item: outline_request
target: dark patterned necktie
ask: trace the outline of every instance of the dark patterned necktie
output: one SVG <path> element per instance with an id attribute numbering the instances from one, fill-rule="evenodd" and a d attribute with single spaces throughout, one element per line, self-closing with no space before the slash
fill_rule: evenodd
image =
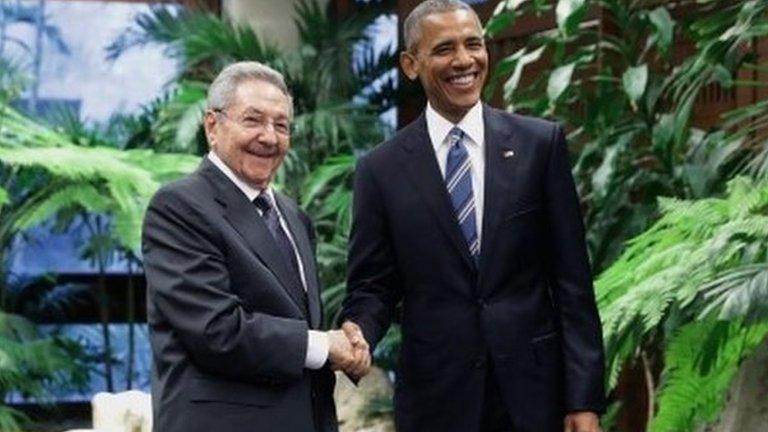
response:
<path id="1" fill-rule="evenodd" d="M 265 193 L 262 193 L 255 198 L 253 202 L 262 213 L 263 218 L 280 251 L 289 264 L 289 269 L 296 272 L 299 280 L 301 280 L 300 273 L 295 251 L 287 234 L 282 227 L 277 212 L 274 208 L 274 204 L 270 196 Z"/>
<path id="2" fill-rule="evenodd" d="M 465 134 L 461 129 L 454 127 L 449 134 L 449 149 L 446 166 L 445 182 L 459 225 L 469 248 L 470 254 L 477 265 L 480 249 L 480 240 L 477 234 L 475 203 L 471 178 L 471 165 L 468 153 L 463 141 Z"/>

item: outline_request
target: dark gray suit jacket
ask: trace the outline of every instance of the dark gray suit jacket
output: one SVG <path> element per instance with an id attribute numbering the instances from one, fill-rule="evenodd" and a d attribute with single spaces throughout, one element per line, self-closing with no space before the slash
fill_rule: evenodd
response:
<path id="1" fill-rule="evenodd" d="M 314 233 L 309 219 L 285 196 L 276 193 L 276 201 L 289 226 L 300 254 L 307 279 L 307 299 L 298 274 L 290 271 L 254 204 L 216 167 L 206 158 L 196 172 L 159 190 L 152 200 L 146 215 L 143 232 L 143 257 L 148 286 L 147 311 L 153 355 L 152 395 L 153 399 L 154 430 L 161 432 L 262 431 L 304 432 L 315 430 L 329 432 L 337 430 L 332 392 L 336 379 L 330 370 L 310 371 L 304 368 L 308 329 L 319 327 L 321 320 L 321 308 L 314 250 Z"/>
<path id="2" fill-rule="evenodd" d="M 563 132 L 555 123 L 511 114 L 484 106 L 485 146 L 485 201 L 479 269 L 475 266 L 457 221 L 431 144 L 424 115 L 359 160 L 356 170 L 353 225 L 350 240 L 348 287 L 342 318 L 358 322 L 370 343 L 377 344 L 394 318 L 395 306 L 402 300 L 402 347 L 395 394 L 395 412 L 398 432 L 448 431 L 465 432 L 479 429 L 489 358 L 493 363 L 495 376 L 516 432 L 561 432 L 564 413 L 575 410 L 601 411 L 604 407 L 603 356 L 600 321 L 596 309 L 578 200 L 570 170 Z"/>

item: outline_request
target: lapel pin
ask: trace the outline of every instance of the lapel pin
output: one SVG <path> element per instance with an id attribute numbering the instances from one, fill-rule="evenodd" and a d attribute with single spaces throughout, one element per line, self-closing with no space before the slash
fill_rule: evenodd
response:
<path id="1" fill-rule="evenodd" d="M 513 157 L 515 153 L 514 152 L 513 150 L 507 150 L 502 153 L 503 158 L 505 158 L 505 159 Z"/>

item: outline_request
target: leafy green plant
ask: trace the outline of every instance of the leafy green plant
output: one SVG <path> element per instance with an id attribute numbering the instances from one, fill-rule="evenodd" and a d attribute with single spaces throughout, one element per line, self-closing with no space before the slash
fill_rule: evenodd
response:
<path id="1" fill-rule="evenodd" d="M 716 86 L 726 92 L 766 85 L 743 77 L 765 72 L 754 53 L 755 39 L 768 36 L 768 3 L 748 0 L 695 2 L 685 15 L 673 18 L 678 2 L 665 2 L 649 7 L 644 3 L 613 0 L 502 0 L 485 29 L 489 36 L 497 35 L 524 15 L 553 17 L 553 27 L 530 37 L 526 46 L 503 59 L 496 68 L 488 96 L 501 89 L 507 108 L 552 117 L 565 124 L 577 155 L 574 173 L 584 204 L 590 254 L 599 277 L 596 286 L 605 335 L 609 388 L 613 388 L 626 364 L 639 362 L 644 369 L 649 400 L 648 429 L 654 431 L 686 431 L 716 419 L 737 367 L 767 336 L 768 278 L 766 271 L 766 183 L 768 148 L 766 140 L 768 105 L 763 99 L 725 114 L 720 124 L 704 132 L 693 125 L 695 103 L 704 90 Z M 537 62 L 545 71 L 526 81 L 524 68 Z M 679 51 L 686 42 L 694 48 L 691 53 Z M 738 172 L 757 179 L 739 178 L 729 181 Z M 660 378 L 653 372 L 662 369 Z"/>
<path id="2" fill-rule="evenodd" d="M 135 252 L 139 248 L 141 224 L 145 207 L 154 192 L 162 183 L 192 170 L 198 164 L 195 156 L 157 154 L 150 150 L 120 150 L 111 146 L 105 146 L 105 141 L 85 129 L 78 128 L 69 135 L 42 125 L 16 112 L 5 103 L 0 108 L 0 180 L 5 186 L 5 196 L 0 211 L 3 217 L 0 226 L 0 264 L 4 275 L 8 274 L 5 256 L 15 238 L 26 230 L 52 219 L 58 219 L 58 224 L 65 227 L 77 219 L 94 228 L 85 253 L 93 258 L 100 273 L 97 295 L 105 343 L 103 358 L 108 389 L 112 389 L 112 358 L 108 328 L 109 295 L 104 277 L 106 265 L 116 249 Z M 0 290 L 1 308 L 8 310 L 6 280 L 4 276 Z M 47 377 L 31 374 L 27 378 L 31 385 Z M 18 421 L 9 410 L 8 421 Z M 13 352 L 18 356 L 26 355 L 24 349 Z"/>
<path id="3" fill-rule="evenodd" d="M 554 16 L 554 28 L 531 35 L 525 47 L 500 60 L 487 94 L 493 94 L 501 83 L 506 108 L 554 118 L 568 126 L 570 140 L 578 151 L 574 172 L 584 204 L 590 254 L 595 268 L 602 271 L 621 251 L 623 242 L 647 227 L 657 217 L 656 196 L 699 198 L 720 192 L 742 159 L 744 132 L 739 136 L 715 130 L 702 132 L 691 124 L 695 100 L 707 86 L 716 85 L 728 91 L 738 86 L 753 86 L 757 84 L 735 80 L 739 69 L 756 66 L 749 49 L 754 38 L 765 33 L 766 3 L 745 0 L 704 2 L 682 19 L 673 18 L 672 1 L 647 10 L 641 3 L 617 0 L 501 1 L 485 30 L 492 37 L 510 26 L 522 15 Z M 534 62 L 545 66 L 545 71 L 531 80 L 521 80 L 526 67 Z M 695 46 L 695 51 L 686 57 L 679 54 L 684 41 Z"/>
<path id="4" fill-rule="evenodd" d="M 738 366 L 768 334 L 768 287 L 766 283 L 768 254 L 768 185 L 737 177 L 729 183 L 727 197 L 691 201 L 662 199 L 660 205 L 663 217 L 648 230 L 630 242 L 626 251 L 596 282 L 598 302 L 603 320 L 608 362 L 609 387 L 613 387 L 623 366 L 629 361 L 640 360 L 650 370 L 649 358 L 654 346 L 665 347 L 664 370 L 658 398 L 659 408 L 649 430 L 668 431 L 692 430 L 697 422 L 714 420 L 719 412 L 730 381 Z M 657 383 L 649 382 L 652 389 Z"/>
<path id="5" fill-rule="evenodd" d="M 87 365 L 82 361 L 84 357 L 81 346 L 77 342 L 57 337 L 45 337 L 39 334 L 34 324 L 22 316 L 0 312 L 0 400 L 4 401 L 10 393 L 31 400 L 45 402 L 50 391 L 71 388 L 76 389 L 81 388 L 86 384 L 88 377 Z M 0 402 L 0 430 L 11 432 L 20 431 L 20 425 L 28 419 L 24 414 Z"/>
<path id="6" fill-rule="evenodd" d="M 683 326 L 673 335 L 665 352 L 665 369 L 658 399 L 659 411 L 650 423 L 649 430 L 663 432 L 694 430 L 701 424 L 715 422 L 726 401 L 726 395 L 741 362 L 763 342 L 768 334 L 768 323 L 764 322 L 756 325 L 745 325 L 741 320 L 729 321 L 708 319 L 689 323 Z"/>

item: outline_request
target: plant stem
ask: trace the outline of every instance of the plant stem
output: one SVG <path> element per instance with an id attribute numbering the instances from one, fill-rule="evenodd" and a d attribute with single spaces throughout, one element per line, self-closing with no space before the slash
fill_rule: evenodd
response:
<path id="1" fill-rule="evenodd" d="M 655 385 L 649 358 L 645 350 L 641 350 L 641 357 L 645 378 L 648 403 L 646 426 L 646 430 L 650 426 L 651 422 L 655 415 Z"/>

